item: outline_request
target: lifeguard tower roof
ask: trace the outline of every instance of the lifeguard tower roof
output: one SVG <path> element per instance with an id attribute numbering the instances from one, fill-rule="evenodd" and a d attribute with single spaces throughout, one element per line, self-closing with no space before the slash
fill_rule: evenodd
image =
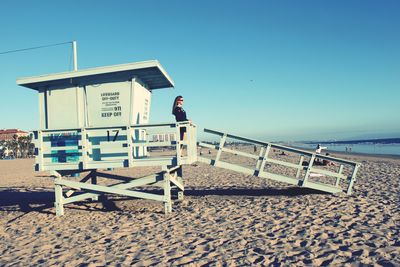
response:
<path id="1" fill-rule="evenodd" d="M 17 84 L 31 89 L 38 90 L 51 87 L 68 87 L 72 85 L 77 85 L 100 84 L 100 83 L 129 80 L 135 77 L 137 77 L 147 85 L 149 90 L 164 88 L 174 87 L 174 82 L 156 59 L 148 61 L 139 62 L 117 65 L 101 67 L 60 73 L 54 74 L 44 75 L 33 77 L 26 77 L 17 79 Z"/>

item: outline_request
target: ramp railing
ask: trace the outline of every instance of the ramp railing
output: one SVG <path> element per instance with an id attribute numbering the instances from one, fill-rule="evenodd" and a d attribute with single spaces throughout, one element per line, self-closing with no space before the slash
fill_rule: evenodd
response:
<path id="1" fill-rule="evenodd" d="M 252 139 L 230 134 L 208 129 L 204 129 L 205 132 L 221 137 L 217 145 L 202 142 L 198 145 L 203 148 L 209 149 L 209 153 L 201 153 L 202 155 L 197 157 L 199 161 L 215 166 L 254 176 L 270 179 L 276 181 L 309 188 L 331 193 L 345 192 L 350 195 L 353 187 L 360 164 L 356 162 L 320 154 L 290 147 Z M 234 161 L 239 157 L 243 160 L 232 163 L 228 161 Z M 235 149 L 238 145 L 243 149 Z M 211 153 L 212 150 L 217 153 Z"/>

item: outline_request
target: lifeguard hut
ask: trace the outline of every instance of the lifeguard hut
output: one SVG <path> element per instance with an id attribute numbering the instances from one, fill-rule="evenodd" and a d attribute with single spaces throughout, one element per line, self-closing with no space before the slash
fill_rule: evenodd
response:
<path id="1" fill-rule="evenodd" d="M 356 162 L 304 150 L 252 139 L 205 128 L 205 132 L 220 137 L 220 142 L 216 145 L 200 142 L 199 146 L 216 152 L 208 156 L 197 156 L 197 143 L 196 126 L 190 122 L 159 124 L 148 124 L 149 120 L 152 94 L 154 90 L 173 87 L 174 83 L 158 61 L 141 62 L 18 79 L 17 84 L 39 91 L 40 130 L 33 132 L 36 148 L 35 170 L 40 171 L 52 171 L 58 176 L 55 180 L 55 206 L 57 215 L 64 215 L 64 204 L 90 199 L 96 200 L 100 194 L 109 193 L 164 202 L 165 212 L 172 212 L 171 187 L 177 187 L 178 201 L 183 199 L 184 186 L 182 175 L 182 165 L 199 161 L 213 166 L 227 169 L 246 174 L 330 193 L 345 192 L 350 195 L 360 164 Z M 141 166 L 161 166 L 161 172 L 139 178 L 124 177 L 98 170 L 103 169 Z M 260 147 L 260 153 L 256 154 L 236 149 L 230 146 L 228 140 Z M 98 185 L 97 177 L 120 180 L 125 182 L 111 185 Z M 136 187 L 157 186 L 163 188 L 163 194 L 146 192 Z M 65 179 L 67 175 L 85 173 L 80 181 Z M 228 158 L 244 157 L 245 166 L 239 162 L 227 162 Z M 275 150 L 291 153 L 291 157 L 276 157 Z M 321 168 L 321 162 L 332 163 L 336 166 L 329 169 Z M 186 127 L 186 138 L 180 141 L 180 129 Z M 156 149 L 161 147 L 169 147 L 168 153 Z M 234 157 L 224 156 L 232 153 Z M 70 190 L 64 191 L 65 186 Z"/>
<path id="2" fill-rule="evenodd" d="M 36 151 L 35 171 L 52 171 L 59 177 L 55 179 L 56 211 L 58 216 L 64 213 L 63 205 L 86 199 L 96 199 L 100 194 L 111 193 L 165 202 L 165 211 L 170 212 L 172 207 L 171 194 L 171 186 L 178 187 L 178 198 L 182 200 L 184 191 L 181 168 L 182 164 L 190 164 L 196 161 L 196 127 L 191 123 L 149 124 L 150 111 L 152 94 L 155 90 L 173 87 L 175 84 L 157 60 L 89 69 L 18 79 L 17 84 L 38 91 L 39 99 L 39 130 L 34 132 Z M 153 175 L 135 179 L 98 171 L 100 169 L 138 166 L 162 166 L 162 171 Z M 146 185 L 160 186 L 165 190 L 163 195 L 132 190 L 132 188 Z M 166 146 L 175 147 L 168 155 L 156 155 L 148 152 L 150 148 Z M 97 184 L 97 177 L 121 180 L 126 182 L 109 186 Z M 80 182 L 66 179 L 63 176 L 88 172 Z M 166 134 L 176 137 L 160 142 L 150 137 L 159 134 Z M 179 140 L 180 127 L 186 127 L 187 137 L 183 140 Z M 63 192 L 63 187 L 71 188 L 68 192 Z M 186 148 L 184 157 L 182 153 L 182 147 Z"/>

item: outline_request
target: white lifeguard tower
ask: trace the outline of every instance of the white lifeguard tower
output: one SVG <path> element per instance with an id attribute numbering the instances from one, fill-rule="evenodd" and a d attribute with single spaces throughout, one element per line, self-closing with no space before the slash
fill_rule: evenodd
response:
<path id="1" fill-rule="evenodd" d="M 189 122 L 158 124 L 148 124 L 149 120 L 152 92 L 157 89 L 174 87 L 174 83 L 157 60 L 141 62 L 18 79 L 17 84 L 39 91 L 40 129 L 34 133 L 36 159 L 35 171 L 51 171 L 56 174 L 55 185 L 55 206 L 57 215 L 64 215 L 64 204 L 90 199 L 96 200 L 100 194 L 109 193 L 164 202 L 165 213 L 172 211 L 171 187 L 177 187 L 178 201 L 183 199 L 184 186 L 182 175 L 182 165 L 199 161 L 213 166 L 227 169 L 246 174 L 330 193 L 351 192 L 360 164 L 355 162 L 299 149 L 257 140 L 208 129 L 204 131 L 220 138 L 218 146 L 200 142 L 199 146 L 216 152 L 207 156 L 197 156 L 197 141 L 196 126 Z M 163 171 L 141 178 L 132 178 L 99 171 L 103 169 L 140 166 L 160 166 Z M 228 147 L 228 140 L 261 147 L 258 155 Z M 225 154 L 233 154 L 234 158 L 240 156 L 255 164 L 244 166 L 237 162 L 226 162 Z M 98 185 L 97 177 L 120 180 L 125 182 L 111 185 Z M 145 192 L 135 187 L 158 186 L 163 188 L 163 194 Z M 291 157 L 281 158 L 273 154 L 276 149 L 293 154 Z M 80 174 L 86 173 L 80 181 L 65 179 L 65 176 Z M 335 163 L 335 167 L 324 169 L 319 166 L 321 162 Z M 180 141 L 180 129 L 186 127 L 186 138 Z M 284 172 L 278 172 L 276 166 L 284 167 Z M 320 179 L 321 175 L 329 179 Z M 69 190 L 63 191 L 66 186 Z"/>
<path id="2" fill-rule="evenodd" d="M 196 161 L 196 128 L 191 122 L 148 125 L 149 120 L 152 92 L 159 89 L 173 87 L 175 84 L 157 60 L 103 67 L 18 79 L 16 84 L 39 91 L 39 101 L 40 129 L 34 132 L 36 150 L 35 171 L 53 171 L 59 177 L 55 179 L 56 199 L 56 211 L 58 215 L 64 214 L 63 205 L 69 203 L 89 198 L 96 199 L 99 194 L 112 193 L 141 198 L 164 201 L 166 213 L 171 211 L 171 185 L 178 187 L 180 200 L 183 196 L 183 187 L 181 169 L 181 164 L 190 164 Z M 99 169 L 104 169 L 137 166 L 162 166 L 163 172 L 139 179 L 131 179 L 97 171 Z M 151 194 L 127 189 L 144 185 L 158 185 L 164 188 L 164 195 Z M 148 153 L 148 147 L 172 146 L 176 148 L 168 155 L 153 156 Z M 127 183 L 110 186 L 98 186 L 96 176 L 120 180 L 127 180 Z M 168 134 L 179 138 L 170 138 L 174 141 L 153 142 L 151 135 Z M 90 171 L 80 182 L 63 179 L 63 176 Z M 186 140 L 179 140 L 180 127 L 186 127 L 187 135 Z M 62 187 L 72 188 L 67 193 L 63 192 Z M 185 147 L 185 156 L 181 155 L 182 147 Z M 78 195 L 79 190 L 90 191 Z"/>

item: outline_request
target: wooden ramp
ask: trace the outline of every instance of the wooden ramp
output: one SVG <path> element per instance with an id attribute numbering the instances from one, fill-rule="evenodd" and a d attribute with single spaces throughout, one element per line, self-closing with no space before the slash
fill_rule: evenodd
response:
<path id="1" fill-rule="evenodd" d="M 330 193 L 346 192 L 350 196 L 357 172 L 360 165 L 359 163 L 315 153 L 303 150 L 266 142 L 251 139 L 217 131 L 208 129 L 203 129 L 206 132 L 220 137 L 219 144 L 211 144 L 202 142 L 198 144 L 202 149 L 200 155 L 196 160 L 213 166 L 227 169 L 246 174 L 299 186 L 318 190 Z"/>

